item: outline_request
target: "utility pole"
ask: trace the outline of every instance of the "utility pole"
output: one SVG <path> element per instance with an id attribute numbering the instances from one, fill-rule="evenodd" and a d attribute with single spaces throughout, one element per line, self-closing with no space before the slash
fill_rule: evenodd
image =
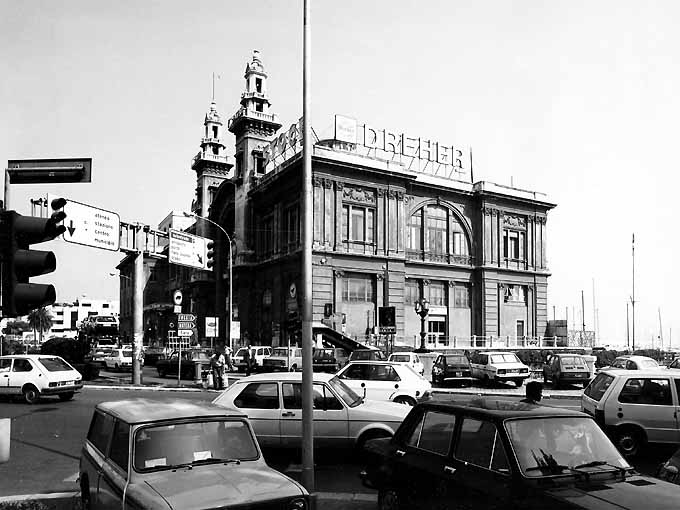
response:
<path id="1" fill-rule="evenodd" d="M 596 298 L 595 289 L 595 281 L 592 277 L 592 288 L 593 310 L 593 342 L 595 343 L 597 336 L 598 327 L 597 324 Z"/>
<path id="2" fill-rule="evenodd" d="M 630 340 L 629 321 L 629 306 L 627 301 L 626 306 L 626 333 L 627 345 L 626 343 L 627 349 L 630 345 Z"/>
<path id="3" fill-rule="evenodd" d="M 315 490 L 313 423 L 313 410 L 312 317 L 312 261 L 313 227 L 312 151 L 310 99 L 310 74 L 311 70 L 310 53 L 310 0 L 304 0 L 303 29 L 303 157 L 302 180 L 303 230 L 302 270 L 303 282 L 303 302 L 301 322 L 302 356 L 302 467 L 301 482 L 310 494 L 314 494 Z"/>
<path id="4" fill-rule="evenodd" d="M 137 385 L 141 384 L 142 380 L 141 360 L 142 356 L 143 340 L 143 315 L 144 261 L 144 249 L 143 228 L 141 224 L 136 225 L 136 252 L 134 264 L 133 285 L 133 349 L 132 372 L 132 384 Z"/>
<path id="5" fill-rule="evenodd" d="M 660 346 L 660 350 L 663 351 L 663 333 L 661 316 L 660 307 L 658 308 L 659 326 L 659 330 Z"/>
<path id="6" fill-rule="evenodd" d="M 632 235 L 632 294 L 631 298 L 632 310 L 632 351 L 635 352 L 635 275 L 634 238 L 634 232 Z"/>
<path id="7" fill-rule="evenodd" d="M 582 314 L 581 319 L 582 317 L 582 342 L 584 342 L 586 337 L 585 332 L 585 324 L 584 303 L 584 292 L 582 289 L 581 294 L 582 308 L 581 310 Z"/>

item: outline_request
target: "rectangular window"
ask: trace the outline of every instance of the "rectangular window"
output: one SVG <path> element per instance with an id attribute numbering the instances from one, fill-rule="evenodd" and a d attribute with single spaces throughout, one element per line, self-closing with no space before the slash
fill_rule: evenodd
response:
<path id="1" fill-rule="evenodd" d="M 216 126 L 212 126 L 213 136 L 214 139 L 217 139 L 218 137 L 218 127 Z"/>
<path id="2" fill-rule="evenodd" d="M 255 82 L 256 88 L 256 92 L 261 93 L 262 91 L 262 79 L 260 78 L 256 78 Z"/>
<path id="3" fill-rule="evenodd" d="M 405 279 L 405 294 L 404 301 L 406 305 L 414 306 L 416 302 L 420 300 L 420 288 L 419 281 L 414 279 Z"/>
<path id="4" fill-rule="evenodd" d="M 351 217 L 352 217 L 351 230 L 351 240 L 356 241 L 364 241 L 365 237 L 365 216 L 366 212 L 365 209 L 356 208 L 352 208 L 352 212 Z"/>
<path id="5" fill-rule="evenodd" d="M 525 336 L 525 325 L 524 320 L 517 320 L 516 325 L 516 337 L 521 338 Z"/>
<path id="6" fill-rule="evenodd" d="M 506 285 L 505 289 L 504 298 L 504 302 L 521 303 L 526 303 L 526 288 L 521 285 Z"/>
<path id="7" fill-rule="evenodd" d="M 509 464 L 499 435 L 495 425 L 490 422 L 477 420 L 472 418 L 465 418 L 461 427 L 460 435 L 456 449 L 455 455 L 458 459 L 483 468 L 505 473 L 509 473 Z"/>
<path id="8" fill-rule="evenodd" d="M 447 253 L 447 220 L 444 218 L 436 218 L 428 217 L 428 248 L 431 253 L 439 254 L 443 254 Z"/>
<path id="9" fill-rule="evenodd" d="M 265 171 L 265 160 L 261 153 L 257 153 L 254 157 L 256 173 L 258 175 L 264 175 Z"/>
<path id="10" fill-rule="evenodd" d="M 455 415 L 451 415 L 437 412 L 425 412 L 422 422 L 417 425 L 407 443 L 408 445 L 435 453 L 441 455 L 448 455 L 454 430 L 455 420 Z"/>
<path id="11" fill-rule="evenodd" d="M 464 285 L 457 285 L 454 289 L 454 308 L 470 308 L 469 286 Z"/>
<path id="12" fill-rule="evenodd" d="M 349 206 L 346 205 L 342 207 L 342 241 L 349 241 L 349 223 L 348 219 L 349 215 Z"/>
<path id="13" fill-rule="evenodd" d="M 429 301 L 431 306 L 447 306 L 447 285 L 442 282 L 432 282 L 429 286 Z"/>
<path id="14" fill-rule="evenodd" d="M 622 403 L 635 404 L 661 405 L 672 406 L 672 399 L 670 385 L 668 379 L 632 378 L 626 382 L 619 395 L 618 401 Z"/>
<path id="15" fill-rule="evenodd" d="M 503 254 L 506 259 L 525 261 L 526 259 L 525 240 L 526 238 L 525 233 L 511 230 L 504 230 L 503 237 Z"/>
<path id="16" fill-rule="evenodd" d="M 299 218 L 298 211 L 298 205 L 296 204 L 290 207 L 285 210 L 284 215 L 285 229 L 286 227 L 285 240 L 288 250 L 289 251 L 293 251 L 298 248 L 300 240 Z"/>
<path id="17" fill-rule="evenodd" d="M 118 420 L 116 422 L 111 443 L 110 452 L 109 456 L 112 462 L 122 469 L 123 471 L 127 471 L 129 456 L 129 435 L 130 429 L 129 425 Z"/>
<path id="18" fill-rule="evenodd" d="M 374 244 L 375 234 L 375 210 L 371 208 L 362 207 L 350 205 L 344 205 L 342 211 L 342 240 L 346 242 L 349 241 L 370 244 Z"/>
<path id="19" fill-rule="evenodd" d="M 343 279 L 343 294 L 342 299 L 346 302 L 374 302 L 374 288 L 372 279 L 370 277 L 357 276 L 353 277 L 347 277 Z"/>
<path id="20" fill-rule="evenodd" d="M 99 412 L 95 412 L 89 430 L 87 438 L 94 447 L 98 449 L 101 453 L 105 455 L 113 427 L 114 421 L 112 417 L 108 415 Z"/>
<path id="21" fill-rule="evenodd" d="M 413 250 L 423 250 L 422 237 L 422 218 L 421 213 L 417 213 L 411 217 L 409 225 L 409 230 L 410 234 L 409 239 L 409 248 Z"/>

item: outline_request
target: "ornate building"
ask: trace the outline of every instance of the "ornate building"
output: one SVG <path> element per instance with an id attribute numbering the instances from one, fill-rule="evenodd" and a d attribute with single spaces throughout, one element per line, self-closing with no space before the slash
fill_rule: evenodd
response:
<path id="1" fill-rule="evenodd" d="M 427 298 L 430 307 L 427 325 L 429 345 L 475 345 L 476 337 L 540 337 L 546 334 L 547 304 L 546 217 L 555 205 L 540 193 L 480 181 L 473 183 L 470 160 L 459 148 L 362 124 L 351 118 L 336 116 L 334 137 L 314 143 L 312 159 L 314 191 L 313 298 L 314 321 L 322 321 L 360 340 L 375 331 L 378 306 L 396 306 L 397 343 L 415 345 L 422 325 L 413 307 L 418 299 Z M 255 342 L 276 345 L 287 341 L 287 325 L 297 317 L 301 287 L 301 126 L 299 122 L 275 137 L 281 125 L 270 109 L 264 68 L 256 51 L 245 72 L 246 85 L 240 106 L 227 125 L 236 138 L 235 173 L 216 189 L 208 217 L 233 234 L 233 317 L 240 322 L 241 335 Z M 213 229 L 211 237 L 219 240 L 216 252 L 216 313 L 226 319 L 227 245 Z"/>

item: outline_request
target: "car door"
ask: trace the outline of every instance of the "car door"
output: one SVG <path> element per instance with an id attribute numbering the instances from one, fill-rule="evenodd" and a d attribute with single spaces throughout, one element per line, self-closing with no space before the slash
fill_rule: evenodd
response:
<path id="1" fill-rule="evenodd" d="M 649 442 L 680 442 L 680 435 L 678 429 L 677 407 L 673 395 L 669 378 L 653 376 L 628 377 L 618 395 L 612 395 L 605 405 L 605 416 L 615 416 L 618 423 L 636 423 L 644 426 Z"/>
<path id="2" fill-rule="evenodd" d="M 331 391 L 322 383 L 313 383 L 314 448 L 343 446 L 343 444 L 348 442 L 348 418 L 347 409 Z M 300 447 L 302 438 L 302 384 L 295 382 L 283 382 L 281 386 L 283 405 L 280 422 L 282 446 Z"/>
<path id="3" fill-rule="evenodd" d="M 37 379 L 40 374 L 39 369 L 35 367 L 33 362 L 27 358 L 15 358 L 9 375 L 8 392 L 11 394 L 21 394 L 24 384 L 31 383 L 40 390 L 40 386 Z M 48 385 L 46 381 L 44 385 Z"/>
<path id="4" fill-rule="evenodd" d="M 0 394 L 5 394 L 9 393 L 9 381 L 12 362 L 12 358 L 4 358 L 0 360 Z"/>
<path id="5" fill-rule="evenodd" d="M 373 400 L 390 401 L 393 393 L 398 390 L 402 382 L 401 378 L 393 366 L 382 364 L 372 364 L 370 367 L 367 380 L 365 381 L 367 388 L 367 398 Z"/>
<path id="6" fill-rule="evenodd" d="M 493 422 L 462 415 L 453 454 L 455 473 L 451 478 L 462 489 L 455 493 L 464 508 L 467 504 L 475 507 L 488 509 L 497 508 L 506 508 L 509 501 L 513 501 L 511 469 L 507 454 L 501 438 L 501 433 Z"/>
<path id="7" fill-rule="evenodd" d="M 125 484 L 127 480 L 130 444 L 130 429 L 129 424 L 116 420 L 113 426 L 112 435 L 108 454 L 103 462 L 98 486 L 97 508 L 109 510 L 119 510 L 122 504 Z"/>
<path id="8" fill-rule="evenodd" d="M 244 384 L 239 384 L 238 393 L 233 401 L 233 405 L 247 414 L 251 422 L 259 443 L 263 447 L 282 447 L 280 424 L 282 411 L 279 395 L 279 382 L 271 382 L 255 382 Z"/>
<path id="9" fill-rule="evenodd" d="M 366 382 L 370 368 L 370 365 L 365 363 L 351 363 L 342 370 L 338 376 L 349 387 L 360 396 L 368 398 L 367 394 L 364 396 L 364 389 L 367 393 Z"/>
<path id="10" fill-rule="evenodd" d="M 442 508 L 453 508 L 457 497 L 453 482 L 456 470 L 450 460 L 449 454 L 456 425 L 456 414 L 443 411 L 422 409 L 416 416 L 409 417 L 410 425 L 394 440 L 395 446 L 389 459 L 393 486 L 407 499 L 406 507 L 414 506 L 425 509 Z"/>

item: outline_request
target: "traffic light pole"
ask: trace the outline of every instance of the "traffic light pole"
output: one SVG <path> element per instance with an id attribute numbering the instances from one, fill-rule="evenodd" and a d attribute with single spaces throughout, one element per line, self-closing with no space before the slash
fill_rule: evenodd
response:
<path id="1" fill-rule="evenodd" d="M 137 253 L 135 257 L 133 281 L 134 288 L 133 301 L 133 352 L 132 375 L 132 385 L 138 385 L 142 383 L 142 368 L 141 364 L 143 343 L 143 314 L 144 260 L 144 246 L 143 229 L 141 225 L 137 225 L 136 230 L 136 243 Z"/>

